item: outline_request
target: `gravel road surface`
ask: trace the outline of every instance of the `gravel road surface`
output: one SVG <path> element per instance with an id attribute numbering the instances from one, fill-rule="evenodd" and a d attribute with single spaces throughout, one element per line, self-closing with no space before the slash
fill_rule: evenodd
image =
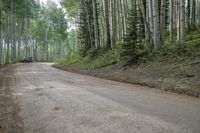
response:
<path id="1" fill-rule="evenodd" d="M 28 63 L 26 64 L 19 64 L 13 65 L 0 73 L 2 79 L 7 78 L 4 83 L 0 84 L 0 88 L 11 88 L 12 97 L 20 108 L 19 113 L 20 118 L 23 122 L 23 129 L 25 133 L 174 133 L 200 133 L 200 100 L 185 96 L 175 94 L 141 86 L 127 84 L 95 78 L 78 74 L 67 72 L 51 67 L 52 63 Z"/>

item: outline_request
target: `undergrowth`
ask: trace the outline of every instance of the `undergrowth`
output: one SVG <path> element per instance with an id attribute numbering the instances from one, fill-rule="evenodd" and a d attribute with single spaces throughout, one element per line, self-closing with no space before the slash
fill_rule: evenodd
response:
<path id="1" fill-rule="evenodd" d="M 159 63 L 168 62 L 174 63 L 172 62 L 186 62 L 185 64 L 191 63 L 193 59 L 199 56 L 200 54 L 200 33 L 196 31 L 192 31 L 194 32 L 187 33 L 185 45 L 180 45 L 178 42 L 174 41 L 175 42 L 171 42 L 167 41 L 170 39 L 166 39 L 165 45 L 158 51 L 154 52 L 151 52 L 146 49 L 140 55 L 137 60 L 132 60 L 132 58 L 130 57 L 123 57 L 122 58 L 121 53 L 123 53 L 123 49 L 122 47 L 124 42 L 122 41 L 117 42 L 113 50 L 109 50 L 108 51 L 106 47 L 104 47 L 97 49 L 92 49 L 87 52 L 87 56 L 80 56 L 82 55 L 76 53 L 72 56 L 65 58 L 67 59 L 58 60 L 59 65 L 60 64 L 77 64 L 84 68 L 98 68 L 115 64 L 128 64 L 130 67 L 131 65 L 150 64 L 155 62 Z M 165 36 L 168 37 L 168 35 Z"/>
<path id="2" fill-rule="evenodd" d="M 71 56 L 64 60 L 60 60 L 59 63 L 65 65 L 66 70 L 70 70 L 75 72 L 79 72 L 84 74 L 97 75 L 97 76 L 113 80 L 121 81 L 131 83 L 136 83 L 153 87 L 158 88 L 163 88 L 170 91 L 191 95 L 196 97 L 200 97 L 200 42 L 200 33 L 193 32 L 186 36 L 186 44 L 182 45 L 175 41 L 170 43 L 168 41 L 159 51 L 153 52 L 145 51 L 139 58 L 135 63 L 132 59 L 132 63 L 129 57 L 121 57 L 120 53 L 122 52 L 121 46 L 123 45 L 123 42 L 118 42 L 118 45 L 112 50 L 105 50 L 104 48 L 97 50 L 89 50 L 88 55 L 83 57 L 79 55 Z"/>

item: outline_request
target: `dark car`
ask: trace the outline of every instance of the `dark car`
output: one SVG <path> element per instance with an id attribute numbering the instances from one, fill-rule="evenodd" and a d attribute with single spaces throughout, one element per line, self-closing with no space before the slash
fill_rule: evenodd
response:
<path id="1" fill-rule="evenodd" d="M 32 57 L 28 56 L 28 57 L 25 56 L 23 60 L 24 63 L 32 63 Z"/>

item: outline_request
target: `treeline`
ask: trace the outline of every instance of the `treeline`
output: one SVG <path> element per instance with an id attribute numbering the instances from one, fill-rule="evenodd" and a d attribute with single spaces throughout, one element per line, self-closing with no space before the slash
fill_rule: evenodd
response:
<path id="1" fill-rule="evenodd" d="M 187 31 L 191 31 L 193 30 L 200 31 L 200 0 L 79 0 L 75 1 L 67 0 L 63 0 L 66 6 L 66 7 L 74 17 L 77 18 L 81 54 L 85 56 L 89 54 L 91 50 L 98 51 L 98 49 L 103 48 L 108 50 L 112 50 L 121 47 L 120 56 L 127 56 L 136 59 L 144 54 L 144 52 L 148 52 L 157 51 L 168 41 L 168 43 L 176 43 L 180 45 L 184 45 Z M 67 8 L 70 7 L 69 2 L 73 8 Z M 77 13 L 73 13 L 75 8 Z"/>
<path id="2" fill-rule="evenodd" d="M 62 0 L 61 4 L 63 8 L 59 8 L 55 6 L 55 3 L 48 1 L 48 5 L 43 6 L 33 0 L 0 0 L 0 64 L 10 63 L 20 61 L 25 56 L 32 56 L 35 61 L 54 61 L 77 53 L 86 56 L 92 53 L 97 53 L 103 49 L 104 51 L 113 50 L 118 52 L 119 57 L 127 57 L 131 59 L 137 60 L 146 53 L 150 53 L 158 50 L 163 47 L 165 43 L 178 44 L 184 46 L 187 33 L 194 30 L 200 31 L 200 0 Z M 73 30 L 68 30 L 68 20 L 72 23 L 74 22 Z M 64 10 L 65 6 L 67 13 Z"/>
<path id="3" fill-rule="evenodd" d="M 30 24 L 30 19 L 33 14 L 33 11 L 31 10 L 35 5 L 36 4 L 32 1 L 20 0 L 0 0 L 0 64 L 3 64 L 12 62 L 16 62 L 20 58 L 22 53 L 20 52 L 25 52 L 27 53 L 29 49 L 28 48 L 25 50 L 26 49 L 21 50 L 22 45 L 24 47 L 28 47 L 28 41 L 30 36 L 28 35 L 28 31 Z"/>
<path id="4" fill-rule="evenodd" d="M 0 0 L 0 65 L 4 64 L 17 62 L 22 60 L 24 56 L 32 56 L 35 61 L 54 61 L 60 58 L 66 57 L 67 51 L 67 21 L 65 18 L 65 13 L 61 8 L 55 7 L 55 3 L 49 1 L 47 6 L 40 5 L 40 4 L 33 0 Z"/>

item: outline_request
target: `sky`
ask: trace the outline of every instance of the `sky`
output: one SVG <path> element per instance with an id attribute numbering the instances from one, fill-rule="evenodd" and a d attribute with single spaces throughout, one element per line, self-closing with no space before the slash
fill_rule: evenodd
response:
<path id="1" fill-rule="evenodd" d="M 50 0 L 48 1 L 52 1 L 56 3 L 57 5 L 55 6 L 60 7 L 61 7 L 60 2 L 59 4 L 59 0 Z M 46 4 L 48 0 L 39 0 L 40 2 Z"/>

